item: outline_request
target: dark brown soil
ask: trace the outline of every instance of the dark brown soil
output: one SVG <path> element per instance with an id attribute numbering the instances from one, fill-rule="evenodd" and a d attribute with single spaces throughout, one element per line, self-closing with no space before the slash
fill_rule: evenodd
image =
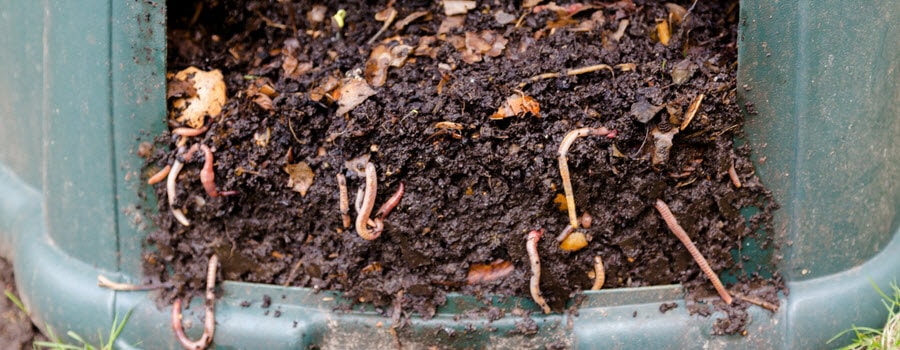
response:
<path id="1" fill-rule="evenodd" d="M 35 341 L 47 341 L 41 334 L 38 328 L 34 326 L 27 314 L 20 309 L 11 299 L 4 295 L 0 297 L 0 348 L 7 349 L 32 349 L 32 343 Z M 13 271 L 13 267 L 4 259 L 0 258 L 0 290 L 12 292 L 18 298 Z"/>
<path id="2" fill-rule="evenodd" d="M 345 0 L 329 4 L 325 23 L 313 23 L 306 17 L 314 2 L 224 1 L 170 3 L 168 68 L 173 73 L 189 66 L 223 71 L 229 98 L 221 116 L 211 122 L 211 130 L 187 144 L 201 142 L 214 148 L 217 188 L 238 191 L 238 196 L 208 198 L 199 180 L 202 156 L 187 164 L 178 180 L 176 205 L 186 211 L 192 226 L 182 227 L 169 214 L 164 182 L 155 186 L 159 202 L 156 231 L 147 239 L 154 248 L 145 254 L 147 273 L 176 284 L 162 300 L 203 290 L 208 256 L 219 254 L 224 279 L 345 291 L 352 299 L 385 307 L 403 290 L 404 305 L 429 318 L 450 292 L 528 296 L 529 265 L 525 249 L 525 234 L 540 227 L 548 231 L 539 244 L 543 270 L 541 288 L 553 310 L 562 311 L 573 293 L 591 288 L 592 258 L 601 255 L 607 268 L 605 289 L 683 283 L 693 299 L 716 294 L 678 239 L 671 234 L 652 205 L 657 198 L 664 200 L 716 271 L 734 270 L 742 287 L 780 285 L 778 278 L 765 282 L 754 274 L 765 267 L 740 266 L 732 256 L 745 237 L 757 235 L 770 249 L 771 211 L 776 207 L 770 194 L 755 176 L 748 146 L 734 146 L 742 134 L 743 117 L 735 100 L 737 1 L 698 2 L 684 23 L 674 26 L 668 48 L 651 38 L 657 22 L 669 15 L 662 3 L 638 0 L 603 4 L 602 8 L 576 14 L 579 23 L 601 10 L 605 24 L 589 32 L 544 29 L 559 17 L 553 11 L 529 12 L 520 25 L 499 23 L 494 14 L 501 10 L 518 18 L 524 13 L 519 1 L 503 4 L 482 1 L 466 15 L 465 26 L 451 30 L 447 38 L 488 29 L 509 40 L 500 56 L 468 64 L 448 39 L 435 41 L 436 57 L 416 56 L 400 68 L 391 68 L 384 87 L 346 115 L 336 115 L 337 105 L 311 99 L 309 92 L 328 79 L 364 69 L 373 45 L 366 43 L 383 25 L 372 18 L 387 5 Z M 341 224 L 335 174 L 346 173 L 351 195 L 363 182 L 343 164 L 365 154 L 377 168 L 379 206 L 403 183 L 406 191 L 380 238 L 368 242 Z M 582 137 L 568 152 L 578 212 L 593 215 L 588 247 L 574 253 L 561 251 L 554 238 L 569 221 L 555 199 L 563 192 L 557 159 L 558 144 L 568 131 L 584 126 L 616 129 L 616 139 Z M 651 167 L 649 131 L 669 117 L 666 107 L 645 124 L 631 115 L 632 105 L 645 100 L 656 106 L 669 104 L 677 120 L 700 93 L 706 94 L 696 118 L 676 136 L 667 162 Z M 422 37 L 435 35 L 445 17 L 439 1 L 405 1 L 395 4 L 399 20 L 416 11 L 430 10 L 431 17 L 414 21 L 400 31 L 391 26 L 379 39 L 398 36 L 414 48 Z M 564 77 L 535 81 L 521 87 L 521 92 L 540 103 L 541 118 L 528 115 L 496 121 L 487 118 L 531 76 L 559 71 Z M 474 265 L 499 260 L 511 261 L 516 270 L 499 281 L 466 286 L 467 271 Z M 306 161 L 316 175 L 306 196 L 290 190 L 284 166 L 289 149 L 295 162 Z M 177 151 L 172 136 L 164 134 L 148 157 L 147 174 L 174 162 Z M 282 73 L 286 39 L 300 42 L 293 55 L 313 68 L 295 79 Z M 257 104 L 246 90 L 262 78 L 278 91 L 269 111 Z M 565 70 L 602 63 L 611 65 L 635 63 L 635 70 L 599 71 L 566 78 Z M 732 333 L 741 331 L 744 303 L 728 308 L 731 317 L 719 329 Z M 685 83 L 674 84 L 671 72 L 679 63 L 696 67 Z M 347 10 L 346 25 L 339 33 L 329 20 L 338 8 Z M 464 126 L 457 137 L 434 127 L 444 120 Z M 619 42 L 610 39 L 624 18 L 631 21 Z M 727 173 L 732 162 L 744 185 L 734 187 Z M 760 208 L 749 220 L 742 215 L 743 208 Z M 253 137 L 268 134 L 271 139 L 262 147 Z M 454 69 L 446 75 L 438 67 L 442 63 Z M 677 1 L 687 9 L 692 2 Z"/>

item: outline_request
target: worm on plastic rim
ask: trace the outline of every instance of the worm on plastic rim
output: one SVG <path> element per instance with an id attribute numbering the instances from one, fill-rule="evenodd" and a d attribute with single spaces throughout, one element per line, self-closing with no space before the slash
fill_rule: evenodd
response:
<path id="1" fill-rule="evenodd" d="M 550 307 L 542 296 L 540 290 L 540 276 L 541 272 L 540 267 L 540 260 L 537 249 L 538 242 L 545 230 L 541 229 L 531 231 L 527 236 L 526 245 L 526 249 L 529 258 L 532 275 L 529 288 L 533 299 L 542 309 L 545 314 L 550 313 L 551 311 Z"/>
<path id="2" fill-rule="evenodd" d="M 204 320 L 204 332 L 200 339 L 194 341 L 188 338 L 184 332 L 181 320 L 182 319 L 181 308 L 182 299 L 176 299 L 173 305 L 171 319 L 173 331 L 180 344 L 186 349 L 197 350 L 206 348 L 212 342 L 215 331 L 215 293 L 214 293 L 218 260 L 215 254 L 210 257 L 208 268 L 206 292 L 206 312 Z"/>
<path id="3" fill-rule="evenodd" d="M 374 207 L 377 194 L 377 173 L 374 164 L 370 163 L 366 163 L 365 168 L 365 187 L 361 206 L 359 208 L 355 223 L 357 233 L 364 239 L 369 240 L 374 240 L 380 236 L 381 231 L 369 230 L 367 225 L 370 220 L 369 218 Z"/>
<path id="4" fill-rule="evenodd" d="M 699 266 L 709 279 L 720 296 L 729 306 L 732 302 L 732 298 L 728 292 L 724 287 L 716 274 L 711 268 L 706 260 L 693 243 L 685 231 L 679 224 L 669 208 L 663 200 L 657 199 L 655 203 L 655 207 L 663 218 L 669 228 L 682 243 Z"/>
<path id="5" fill-rule="evenodd" d="M 189 226 L 190 223 L 182 211 L 175 207 L 176 190 L 175 182 L 176 184 L 176 179 L 183 166 L 183 163 L 176 159 L 173 164 L 167 178 L 167 194 L 170 210 L 172 214 L 178 222 L 185 226 Z"/>

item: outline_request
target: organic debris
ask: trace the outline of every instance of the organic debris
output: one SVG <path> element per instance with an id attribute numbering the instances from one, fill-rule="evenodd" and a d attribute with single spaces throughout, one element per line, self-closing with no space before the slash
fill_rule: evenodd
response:
<path id="1" fill-rule="evenodd" d="M 465 32 L 465 49 L 462 53 L 462 59 L 469 64 L 481 61 L 483 56 L 495 57 L 500 56 L 509 40 L 491 30 L 485 30 L 478 32 Z"/>
<path id="2" fill-rule="evenodd" d="M 215 118 L 219 115 L 226 100 L 226 90 L 221 71 L 217 69 L 207 72 L 192 66 L 180 71 L 174 75 L 173 80 L 178 82 L 174 86 L 183 86 L 178 88 L 186 92 L 183 97 L 177 98 L 171 102 L 172 108 L 169 116 L 177 122 L 186 124 L 192 128 L 198 129 L 202 127 L 206 116 Z M 193 82 L 193 89 L 196 95 L 191 94 L 189 89 L 183 87 L 186 82 Z"/>
<path id="3" fill-rule="evenodd" d="M 384 44 L 374 47 L 366 63 L 365 76 L 368 83 L 375 87 L 380 87 L 384 85 L 387 79 L 389 67 L 402 67 L 406 62 L 409 55 L 412 50 L 411 46 L 401 44 L 390 46 Z"/>
<path id="4" fill-rule="evenodd" d="M 307 192 L 314 182 L 314 174 L 312 170 L 306 162 L 298 162 L 300 163 L 284 165 L 284 171 L 289 174 L 287 185 L 291 190 L 300 193 L 301 196 L 306 196 Z"/>
<path id="5" fill-rule="evenodd" d="M 450 16 L 465 14 L 470 10 L 476 8 L 476 1 L 450 0 L 443 0 L 444 14 Z"/>
<path id="6" fill-rule="evenodd" d="M 488 118 L 494 120 L 498 120 L 514 116 L 521 117 L 529 113 L 538 118 L 540 118 L 540 104 L 532 97 L 520 92 L 507 97 L 503 104 L 499 107 L 497 111 Z"/>
<path id="7" fill-rule="evenodd" d="M 343 79 L 342 85 L 338 91 L 339 95 L 338 100 L 338 105 L 339 107 L 336 112 L 336 115 L 342 115 L 351 111 L 377 92 L 363 79 L 358 77 L 351 77 Z"/>
<path id="8" fill-rule="evenodd" d="M 671 73 L 672 82 L 677 85 L 681 85 L 688 81 L 697 69 L 698 67 L 693 61 L 687 58 L 680 61 L 673 66 Z"/>

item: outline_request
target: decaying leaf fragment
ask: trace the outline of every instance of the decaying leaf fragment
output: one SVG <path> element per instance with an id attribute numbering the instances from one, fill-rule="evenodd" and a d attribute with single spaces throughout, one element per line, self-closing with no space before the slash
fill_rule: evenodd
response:
<path id="1" fill-rule="evenodd" d="M 669 12 L 669 20 L 672 25 L 676 25 L 680 24 L 687 12 L 685 8 L 677 4 L 673 3 L 666 3 L 665 5 Z"/>
<path id="2" fill-rule="evenodd" d="M 688 81 L 694 73 L 698 67 L 694 62 L 687 58 L 679 62 L 674 65 L 671 72 L 671 77 L 674 84 L 679 85 L 684 83 Z"/>
<path id="3" fill-rule="evenodd" d="M 173 80 L 186 81 L 192 81 L 196 95 L 175 99 L 172 103 L 173 108 L 169 116 L 179 123 L 184 123 L 193 128 L 201 128 L 204 124 L 204 117 L 208 115 L 213 119 L 219 115 L 226 100 L 226 89 L 222 74 L 218 69 L 207 72 L 191 66 L 175 74 Z"/>
<path id="4" fill-rule="evenodd" d="M 292 190 L 301 194 L 301 196 L 305 196 L 313 183 L 314 179 L 314 174 L 311 168 L 304 162 L 293 164 L 287 164 L 283 169 L 289 176 L 287 186 Z"/>
<path id="5" fill-rule="evenodd" d="M 521 117 L 528 113 L 530 113 L 540 119 L 540 107 L 538 102 L 532 97 L 519 93 L 510 95 L 494 114 L 493 114 L 488 118 L 495 120 L 503 119 L 508 117 L 517 116 Z"/>
<path id="6" fill-rule="evenodd" d="M 470 268 L 467 277 L 467 284 L 471 285 L 481 283 L 493 281 L 504 277 L 510 274 L 515 269 L 511 262 L 506 261 L 499 259 L 489 264 L 473 264 Z"/>
<path id="7" fill-rule="evenodd" d="M 483 55 L 494 57 L 501 55 L 509 40 L 490 30 L 485 30 L 478 32 L 466 32 L 465 37 L 465 49 L 462 54 L 463 60 L 468 63 L 473 63 L 481 61 Z"/>
<path id="8" fill-rule="evenodd" d="M 642 123 L 646 123 L 654 117 L 658 112 L 664 108 L 664 106 L 655 106 L 650 103 L 646 100 L 642 98 L 631 106 L 630 114 L 635 117 L 636 120 Z"/>
<path id="9" fill-rule="evenodd" d="M 671 31 L 668 20 L 660 20 L 662 21 L 657 21 L 656 30 L 657 37 L 660 43 L 665 46 L 668 46 L 671 38 Z"/>
<path id="10" fill-rule="evenodd" d="M 466 14 L 470 10 L 476 8 L 476 1 L 447 0 L 443 1 L 445 15 L 450 16 L 461 14 Z"/>
<path id="11" fill-rule="evenodd" d="M 368 98 L 377 92 L 371 87 L 370 87 L 366 80 L 360 77 L 352 77 L 343 79 L 341 88 L 337 90 L 339 95 L 337 103 L 339 107 L 337 111 L 337 115 L 342 115 L 352 110 Z"/>
<path id="12" fill-rule="evenodd" d="M 656 166 L 667 162 L 673 142 L 674 135 L 680 130 L 667 123 L 662 123 L 651 130 L 651 135 L 653 139 L 651 158 L 651 165 Z"/>
<path id="13" fill-rule="evenodd" d="M 369 58 L 366 63 L 365 72 L 366 81 L 373 86 L 378 87 L 383 86 L 386 81 L 389 67 L 402 67 L 405 63 L 413 47 L 406 45 L 397 45 L 390 47 L 384 43 L 373 48 Z"/>

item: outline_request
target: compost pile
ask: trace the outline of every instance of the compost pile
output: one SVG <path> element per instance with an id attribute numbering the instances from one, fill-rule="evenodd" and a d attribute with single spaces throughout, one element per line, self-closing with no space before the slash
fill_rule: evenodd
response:
<path id="1" fill-rule="evenodd" d="M 603 257 L 606 289 L 682 283 L 690 290 L 689 300 L 716 295 L 708 280 L 653 207 L 656 199 L 664 200 L 715 271 L 739 275 L 734 291 L 773 301 L 780 279 L 763 279 L 756 274 L 770 266 L 741 266 L 741 241 L 753 235 L 769 247 L 774 201 L 754 174 L 748 146 L 734 146 L 744 123 L 736 97 L 737 1 L 669 4 L 638 0 L 601 3 L 445 1 L 359 2 L 214 1 L 170 4 L 168 42 L 170 126 L 209 129 L 197 136 L 161 135 L 148 153 L 145 172 L 149 175 L 177 162 L 184 165 L 170 194 L 164 181 L 154 186 L 160 205 L 144 259 L 148 275 L 176 286 L 162 293 L 164 301 L 204 290 L 207 258 L 217 253 L 223 279 L 344 291 L 353 301 L 387 306 L 400 294 L 404 307 L 430 318 L 449 292 L 529 297 L 530 267 L 525 238 L 531 230 L 546 230 L 538 245 L 542 271 L 540 288 L 551 308 L 561 312 L 574 293 L 593 287 L 595 257 Z M 571 222 L 558 160 L 560 143 L 569 131 L 586 127 L 607 131 L 607 135 L 579 137 L 567 152 L 577 216 L 591 222 L 561 244 L 555 238 Z M 384 229 L 378 233 L 371 218 L 358 219 L 357 190 L 365 187 L 367 163 L 377 175 L 376 209 L 403 188 L 402 198 L 390 215 L 372 215 Z M 225 91 L 220 112 L 183 117 L 200 91 L 201 75 L 220 70 Z M 720 329 L 727 333 L 741 330 L 740 301 Z M 209 193 L 199 178 L 211 156 L 214 186 Z M 343 217 L 338 181 L 346 181 L 350 210 Z M 369 241 L 356 232 L 359 221 L 377 238 Z M 187 227 L 172 215 L 176 212 L 191 223 Z M 748 220 L 741 213 L 753 208 L 756 213 Z"/>

